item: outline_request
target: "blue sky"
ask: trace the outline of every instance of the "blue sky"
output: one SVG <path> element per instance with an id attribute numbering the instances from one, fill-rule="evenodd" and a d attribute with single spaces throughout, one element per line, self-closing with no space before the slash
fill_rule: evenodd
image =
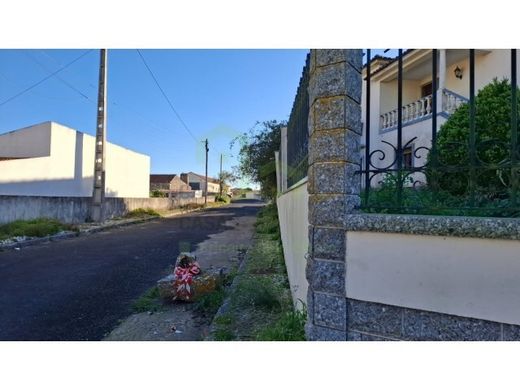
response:
<path id="1" fill-rule="evenodd" d="M 172 103 L 198 141 L 193 139 L 175 116 L 162 96 L 135 50 L 115 50 L 109 50 L 108 69 L 108 90 L 107 127 L 108 141 L 151 156 L 151 173 L 179 173 L 183 171 L 204 172 L 204 152 L 202 140 L 208 138 L 210 143 L 209 173 L 215 176 L 219 168 L 220 152 L 224 153 L 224 170 L 237 164 L 237 148 L 230 150 L 229 143 L 234 137 L 250 128 L 258 121 L 288 119 L 305 59 L 307 50 L 141 50 L 143 54 Z M 51 120 L 94 135 L 95 123 L 99 51 L 94 50 L 57 75 L 63 80 L 54 77 L 12 101 L 0 106 L 0 133 Z M 82 54 L 85 50 L 38 50 L 0 50 L 0 103 L 48 75 Z"/>

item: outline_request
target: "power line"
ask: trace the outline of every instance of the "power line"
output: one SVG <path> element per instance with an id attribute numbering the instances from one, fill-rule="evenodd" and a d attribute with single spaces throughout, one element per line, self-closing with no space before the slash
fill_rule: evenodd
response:
<path id="1" fill-rule="evenodd" d="M 170 100 L 160 85 L 157 79 L 151 69 L 147 63 L 140 50 L 136 49 L 141 59 L 151 76 L 155 82 L 155 83 L 168 103 L 170 107 L 179 120 L 182 124 L 185 129 L 196 142 L 198 142 L 198 140 L 190 130 L 177 111 L 174 107 Z"/>
<path id="2" fill-rule="evenodd" d="M 144 121 L 149 123 L 153 128 L 162 132 L 168 132 L 168 130 L 161 128 L 148 118 L 128 106 L 123 105 L 113 100 L 110 100 L 110 104 L 119 109 L 124 109 L 139 117 Z M 62 78 L 58 76 L 56 76 L 66 85 L 94 104 L 98 104 L 90 98 L 80 90 Z M 42 54 L 43 54 L 54 62 L 58 65 L 63 66 L 63 64 L 48 54 L 44 50 L 40 50 Z M 96 89 L 95 88 L 92 83 L 89 83 L 89 85 L 92 89 Z M 44 66 L 40 64 L 40 66 Z"/>
<path id="3" fill-rule="evenodd" d="M 83 98 L 95 104 L 97 103 L 77 88 L 70 83 L 68 82 L 57 74 L 53 76 L 56 78 L 69 88 L 78 94 Z M 38 65 L 45 71 L 47 72 L 51 72 L 51 70 L 39 61 L 31 54 L 25 51 L 24 50 L 24 54 Z"/>
<path id="4" fill-rule="evenodd" d="M 0 106 L 2 106 L 31 90 L 38 86 L 44 82 L 57 74 L 73 64 L 91 52 L 93 50 L 88 50 L 81 55 L 57 70 L 51 74 L 47 76 L 30 86 L 11 97 L 7 99 L 0 103 Z"/>

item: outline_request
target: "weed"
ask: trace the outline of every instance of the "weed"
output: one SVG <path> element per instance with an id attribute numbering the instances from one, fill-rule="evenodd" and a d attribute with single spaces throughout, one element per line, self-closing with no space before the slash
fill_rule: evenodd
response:
<path id="1" fill-rule="evenodd" d="M 232 315 L 228 314 L 225 314 L 220 316 L 215 319 L 215 323 L 218 325 L 231 325 L 233 322 L 234 318 Z"/>
<path id="2" fill-rule="evenodd" d="M 305 341 L 305 332 L 304 328 L 306 320 L 306 311 L 305 309 L 301 311 L 295 311 L 291 310 L 284 313 L 280 319 L 273 325 L 263 328 L 256 336 L 256 340 L 261 341 Z"/>
<path id="3" fill-rule="evenodd" d="M 45 218 L 39 218 L 37 219 L 24 221 L 20 220 L 9 223 L 8 224 L 0 225 L 0 240 L 18 236 L 37 237 L 42 237 L 58 233 L 59 231 L 72 230 L 77 231 L 77 228 L 71 225 L 64 224 L 57 220 Z"/>
<path id="4" fill-rule="evenodd" d="M 143 312 L 150 312 L 148 311 L 154 312 L 159 311 L 162 307 L 160 299 L 159 290 L 156 285 L 148 290 L 132 304 L 132 308 L 134 312 L 138 313 Z"/>
<path id="5" fill-rule="evenodd" d="M 217 341 L 231 341 L 236 339 L 234 334 L 231 330 L 226 327 L 220 327 L 219 325 L 215 331 L 214 335 L 214 339 Z"/>
<path id="6" fill-rule="evenodd" d="M 209 316 L 214 315 L 222 304 L 226 296 L 224 288 L 218 288 L 213 291 L 198 298 L 195 304 L 195 309 L 201 313 Z"/>
<path id="7" fill-rule="evenodd" d="M 145 208 L 147 209 L 142 208 L 138 208 L 129 212 L 125 215 L 125 217 L 130 218 L 140 218 L 150 216 L 160 216 L 160 214 L 156 211 L 150 208 Z"/>
<path id="8" fill-rule="evenodd" d="M 240 280 L 237 286 L 236 295 L 231 298 L 233 299 L 235 306 L 252 306 L 265 309 L 276 310 L 280 310 L 282 305 L 281 304 L 279 287 L 275 284 L 271 278 L 261 275 L 245 275 Z"/>

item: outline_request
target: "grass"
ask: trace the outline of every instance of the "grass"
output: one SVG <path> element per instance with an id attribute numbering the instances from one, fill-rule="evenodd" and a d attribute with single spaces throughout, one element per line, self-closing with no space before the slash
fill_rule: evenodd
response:
<path id="1" fill-rule="evenodd" d="M 255 336 L 258 341 L 305 341 L 305 333 L 304 328 L 306 320 L 306 310 L 302 310 L 300 311 L 286 311 L 274 325 L 263 329 Z"/>
<path id="2" fill-rule="evenodd" d="M 148 290 L 132 304 L 132 309 L 135 313 L 148 312 L 155 312 L 161 310 L 162 306 L 163 306 L 160 299 L 159 290 L 156 285 Z"/>
<path id="3" fill-rule="evenodd" d="M 304 327 L 306 316 L 305 312 L 294 311 L 289 286 L 283 255 L 278 224 L 276 205 L 272 204 L 263 208 L 258 214 L 255 226 L 255 242 L 245 258 L 246 262 L 242 272 L 238 274 L 236 287 L 229 295 L 229 312 L 215 319 L 216 329 L 213 334 L 214 340 L 256 340 L 260 341 L 281 340 L 305 340 Z"/>
<path id="4" fill-rule="evenodd" d="M 213 316 L 217 311 L 222 304 L 226 296 L 225 288 L 220 287 L 210 293 L 204 295 L 199 298 L 195 303 L 195 310 L 205 315 L 209 316 Z"/>
<path id="5" fill-rule="evenodd" d="M 145 208 L 139 208 L 128 212 L 125 216 L 125 217 L 130 218 L 141 218 L 151 216 L 160 216 L 160 213 L 150 208 L 143 209 Z"/>
<path id="6" fill-rule="evenodd" d="M 4 240 L 9 238 L 18 236 L 37 237 L 42 237 L 55 234 L 61 231 L 77 231 L 76 227 L 68 224 L 64 224 L 57 220 L 45 218 L 36 219 L 24 221 L 20 220 L 9 223 L 8 224 L 0 225 L 0 240 Z"/>

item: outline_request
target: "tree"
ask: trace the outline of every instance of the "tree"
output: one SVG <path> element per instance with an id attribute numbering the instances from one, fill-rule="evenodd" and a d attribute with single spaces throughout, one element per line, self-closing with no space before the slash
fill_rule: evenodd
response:
<path id="1" fill-rule="evenodd" d="M 231 172 L 222 170 L 224 171 L 219 173 L 220 192 L 220 196 L 222 196 L 222 192 L 227 193 L 230 187 L 230 184 L 236 180 L 236 176 Z"/>
<path id="2" fill-rule="evenodd" d="M 275 152 L 280 149 L 281 129 L 288 124 L 284 121 L 271 120 L 260 123 L 248 132 L 246 132 L 232 142 L 239 141 L 241 146 L 239 154 L 239 165 L 238 170 L 241 175 L 255 182 L 260 183 L 262 195 L 270 199 L 275 199 L 277 191 Z"/>
<path id="3" fill-rule="evenodd" d="M 434 160 L 432 155 L 427 156 L 429 167 L 427 172 L 429 184 L 456 196 L 467 194 L 470 183 L 469 167 L 476 170 L 474 182 L 475 187 L 485 198 L 493 198 L 502 197 L 508 186 L 509 176 L 508 169 L 501 169 L 500 165 L 510 161 L 511 133 L 511 85 L 507 79 L 499 81 L 495 78 L 492 83 L 488 84 L 478 92 L 475 98 L 475 131 L 476 137 L 474 158 L 472 162 L 470 150 L 469 129 L 469 104 L 462 104 L 448 119 L 442 126 L 438 134 L 436 147 L 437 153 Z M 519 98 L 516 104 L 520 104 L 520 92 Z"/>

